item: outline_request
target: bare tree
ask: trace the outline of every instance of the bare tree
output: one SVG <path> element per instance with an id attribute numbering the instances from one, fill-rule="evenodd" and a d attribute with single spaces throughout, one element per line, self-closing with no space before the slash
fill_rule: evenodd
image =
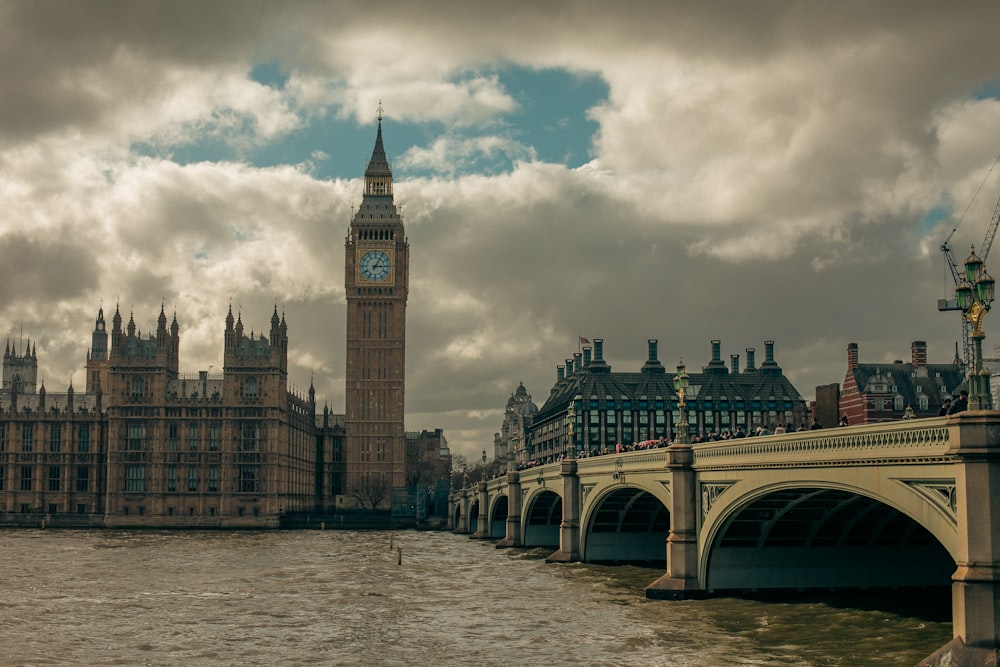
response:
<path id="1" fill-rule="evenodd" d="M 365 475 L 360 483 L 350 489 L 350 494 L 361 508 L 373 510 L 377 509 L 387 497 L 389 488 L 384 476 Z"/>
<path id="2" fill-rule="evenodd" d="M 467 457 L 461 454 L 454 454 L 451 458 L 451 468 L 450 472 L 451 478 L 451 487 L 454 489 L 460 489 L 467 483 L 469 467 Z"/>

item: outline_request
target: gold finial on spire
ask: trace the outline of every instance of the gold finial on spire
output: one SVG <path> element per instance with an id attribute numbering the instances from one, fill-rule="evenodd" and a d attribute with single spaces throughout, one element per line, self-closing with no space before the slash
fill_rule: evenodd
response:
<path id="1" fill-rule="evenodd" d="M 383 113 L 382 102 L 380 98 L 379 103 L 377 110 L 377 118 L 379 122 L 381 122 L 383 115 Z"/>

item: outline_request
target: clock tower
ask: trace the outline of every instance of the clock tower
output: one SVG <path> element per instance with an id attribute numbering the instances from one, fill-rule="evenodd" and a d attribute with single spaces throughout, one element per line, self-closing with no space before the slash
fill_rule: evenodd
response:
<path id="1" fill-rule="evenodd" d="M 402 217 L 394 204 L 392 171 L 385 154 L 382 136 L 382 106 L 377 112 L 378 128 L 374 149 L 364 175 L 364 191 L 361 204 L 352 217 L 345 245 L 345 287 L 347 304 L 344 493 L 360 506 L 370 509 L 390 507 L 391 488 L 405 486 L 404 380 L 405 376 L 405 313 L 408 291 L 409 246 L 404 230 Z"/>

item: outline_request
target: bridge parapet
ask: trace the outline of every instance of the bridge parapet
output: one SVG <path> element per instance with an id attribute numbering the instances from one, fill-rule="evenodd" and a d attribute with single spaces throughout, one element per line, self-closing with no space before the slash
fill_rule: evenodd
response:
<path id="1" fill-rule="evenodd" d="M 941 460 L 949 455 L 951 431 L 946 417 L 812 431 L 720 441 L 694 445 L 694 468 L 700 470 L 734 468 L 745 469 L 757 467 L 793 467 L 839 465 L 846 463 L 911 460 Z"/>

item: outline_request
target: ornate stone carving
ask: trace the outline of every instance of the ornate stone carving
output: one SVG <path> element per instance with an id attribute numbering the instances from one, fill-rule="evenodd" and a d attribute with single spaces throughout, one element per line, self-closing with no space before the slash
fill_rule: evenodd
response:
<path id="1" fill-rule="evenodd" d="M 736 482 L 728 482 L 724 483 L 705 483 L 701 484 L 701 512 L 703 520 L 707 516 L 718 497 Z"/>
<path id="2" fill-rule="evenodd" d="M 955 479 L 939 479 L 937 480 L 901 480 L 906 486 L 938 508 L 942 510 L 952 523 L 957 523 L 957 492 Z"/>

